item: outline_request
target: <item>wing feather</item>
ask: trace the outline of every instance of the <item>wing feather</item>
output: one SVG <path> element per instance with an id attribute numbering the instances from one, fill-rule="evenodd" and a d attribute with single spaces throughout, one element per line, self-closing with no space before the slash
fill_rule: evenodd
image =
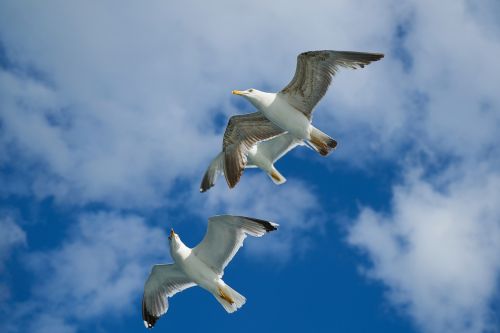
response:
<path id="1" fill-rule="evenodd" d="M 224 155 L 222 151 L 213 159 L 206 171 L 203 177 L 202 181 L 200 185 L 200 192 L 205 192 L 209 189 L 214 186 L 217 180 L 219 174 L 223 172 Z"/>
<path id="2" fill-rule="evenodd" d="M 218 274 L 222 276 L 225 268 L 242 245 L 245 238 L 249 235 L 256 237 L 261 237 L 266 233 L 277 229 L 278 225 L 268 221 L 252 218 L 240 216 L 221 215 L 209 218 L 208 228 L 204 238 L 193 250 L 194 254 Z"/>
<path id="3" fill-rule="evenodd" d="M 239 181 L 247 163 L 247 158 L 248 150 L 255 144 L 261 141 L 270 139 L 284 133 L 284 131 L 272 123 L 259 111 L 254 113 L 234 116 L 230 118 L 224 134 L 223 142 L 224 160 L 224 174 L 229 187 L 233 188 Z"/>
<path id="4" fill-rule="evenodd" d="M 145 284 L 142 305 L 142 315 L 146 328 L 152 328 L 160 317 L 168 311 L 168 297 L 172 297 L 177 293 L 195 285 L 175 264 L 162 264 L 160 265 L 154 265 L 148 278 Z"/>
<path id="5" fill-rule="evenodd" d="M 343 51 L 326 51 L 312 51 L 299 54 L 297 61 L 297 65 L 295 75 L 291 81 L 279 94 L 283 97 L 294 107 L 310 118 L 313 110 L 315 106 L 325 94 L 332 80 L 332 78 L 340 67 L 353 68 L 351 69 L 362 68 L 374 61 L 380 60 L 385 55 L 377 53 L 370 53 Z"/>

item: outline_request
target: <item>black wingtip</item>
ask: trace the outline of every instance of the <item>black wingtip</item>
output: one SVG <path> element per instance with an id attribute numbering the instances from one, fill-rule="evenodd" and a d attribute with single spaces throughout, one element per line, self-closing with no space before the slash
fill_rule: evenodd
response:
<path id="1" fill-rule="evenodd" d="M 384 58 L 384 54 L 380 53 L 372 53 L 371 56 L 373 57 L 369 60 L 376 61 L 377 61 L 383 58 Z"/>
<path id="2" fill-rule="evenodd" d="M 204 176 L 200 185 L 200 190 L 199 188 L 200 193 L 204 193 L 205 192 L 214 186 L 214 184 L 210 181 L 210 177 L 208 175 L 208 171 L 207 171 Z"/>
<path id="3" fill-rule="evenodd" d="M 142 305 L 142 316 L 145 326 L 149 329 L 153 328 L 155 324 L 159 318 L 149 313 L 144 300 L 143 298 Z"/>
<path id="4" fill-rule="evenodd" d="M 238 216 L 241 218 L 247 219 L 259 224 L 264 227 L 265 231 L 267 232 L 276 231 L 279 225 L 275 223 L 265 220 L 257 219 L 257 218 L 242 216 Z"/>
<path id="5" fill-rule="evenodd" d="M 345 58 L 352 61 L 356 61 L 358 62 L 355 67 L 357 66 L 360 68 L 364 68 L 364 67 L 372 62 L 378 61 L 384 57 L 384 54 L 380 53 L 354 52 L 356 51 L 337 51 L 337 53 L 340 57 Z"/>

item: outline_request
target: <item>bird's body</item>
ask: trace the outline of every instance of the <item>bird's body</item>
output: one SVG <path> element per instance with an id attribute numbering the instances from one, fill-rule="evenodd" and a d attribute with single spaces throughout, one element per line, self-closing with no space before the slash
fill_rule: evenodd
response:
<path id="1" fill-rule="evenodd" d="M 190 248 L 181 241 L 178 235 L 171 231 L 170 238 L 170 251 L 174 264 L 168 264 L 154 265 L 144 288 L 143 305 L 142 311 L 144 323 L 147 328 L 152 328 L 156 322 L 168 309 L 168 298 L 185 289 L 197 285 L 211 293 L 224 308 L 227 312 L 232 313 L 242 306 L 246 301 L 245 297 L 241 295 L 229 286 L 222 280 L 224 269 L 242 245 L 247 234 L 258 237 L 277 229 L 277 224 L 252 218 L 237 216 L 223 215 L 210 218 L 207 232 L 203 241 L 194 248 Z"/>
<path id="2" fill-rule="evenodd" d="M 266 173 L 274 183 L 279 184 L 286 182 L 286 178 L 275 168 L 274 163 L 287 153 L 298 145 L 302 145 L 302 140 L 298 140 L 291 134 L 286 133 L 269 140 L 263 141 L 253 145 L 248 151 L 247 156 L 247 162 L 244 168 L 259 168 L 266 172 Z M 219 174 L 224 172 L 225 166 L 224 152 L 221 152 L 216 156 L 207 169 L 202 180 L 199 191 L 204 192 L 214 186 Z"/>
<path id="3" fill-rule="evenodd" d="M 255 145 L 249 150 L 248 154 L 248 158 L 247 167 L 250 168 L 259 168 L 265 171 L 275 183 L 280 184 L 285 182 L 286 180 L 276 169 L 274 166 L 275 159 L 271 158 L 265 154 L 264 146 L 260 144 L 259 145 Z"/>
<path id="4" fill-rule="evenodd" d="M 311 126 L 312 128 L 311 121 L 306 116 L 294 108 L 281 96 L 277 93 L 262 92 L 252 88 L 252 91 L 255 95 L 255 97 L 249 100 L 267 119 L 280 128 L 299 140 L 310 140 Z"/>
<path id="5" fill-rule="evenodd" d="M 327 51 L 312 51 L 299 54 L 295 74 L 291 81 L 287 86 L 277 93 L 265 92 L 256 89 L 238 90 L 233 90 L 233 94 L 243 96 L 257 108 L 259 112 L 231 117 L 226 128 L 223 143 L 224 174 L 230 188 L 234 187 L 238 182 L 249 160 L 249 155 L 254 146 L 260 142 L 272 139 L 285 133 L 297 140 L 302 141 L 323 156 L 327 155 L 338 145 L 335 140 L 312 125 L 312 115 L 314 108 L 325 94 L 337 70 L 341 67 L 356 69 L 361 68 L 370 63 L 381 59 L 384 54 L 325 50 Z"/>
<path id="6" fill-rule="evenodd" d="M 191 278 L 194 283 L 211 292 L 215 290 L 214 286 L 221 280 L 219 276 L 204 263 L 193 253 L 192 249 L 186 246 L 182 241 L 178 240 L 179 244 L 179 248 L 171 250 L 171 257 L 178 266 L 181 271 Z"/>

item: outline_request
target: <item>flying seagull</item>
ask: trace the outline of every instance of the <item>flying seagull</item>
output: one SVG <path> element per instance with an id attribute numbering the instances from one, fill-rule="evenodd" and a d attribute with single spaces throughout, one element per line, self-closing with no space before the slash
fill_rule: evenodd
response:
<path id="1" fill-rule="evenodd" d="M 142 317 L 147 328 L 152 328 L 156 322 L 168 309 L 168 298 L 192 286 L 198 285 L 211 293 L 229 314 L 244 306 L 245 298 L 226 284 L 222 279 L 225 268 L 242 245 L 247 235 L 261 237 L 266 233 L 277 229 L 278 225 L 271 222 L 243 216 L 220 215 L 209 218 L 207 231 L 202 242 L 192 249 L 186 246 L 172 228 L 169 236 L 170 252 L 175 263 L 154 265 L 145 284 L 142 305 Z"/>
<path id="2" fill-rule="evenodd" d="M 303 145 L 302 140 L 299 140 L 290 134 L 286 133 L 269 140 L 263 141 L 253 145 L 248 151 L 247 158 L 247 162 L 243 168 L 259 168 L 265 171 L 275 184 L 281 184 L 286 182 L 286 178 L 275 168 L 274 163 L 288 152 L 298 145 Z M 214 186 L 219 174 L 224 173 L 225 167 L 224 150 L 235 140 L 224 140 L 224 144 L 223 151 L 218 154 L 211 162 L 205 173 L 200 186 L 200 192 L 204 192 Z"/>
<path id="3" fill-rule="evenodd" d="M 290 83 L 278 93 L 263 92 L 253 88 L 243 91 L 233 89 L 232 94 L 241 95 L 251 102 L 259 111 L 251 114 L 241 115 L 231 117 L 225 132 L 223 148 L 224 156 L 224 175 L 230 188 L 234 187 L 240 179 L 246 164 L 249 150 L 258 142 L 271 139 L 286 132 L 298 140 L 303 141 L 320 154 L 326 156 L 337 146 L 337 142 L 311 124 L 313 109 L 325 94 L 335 74 L 340 67 L 356 69 L 383 58 L 384 54 L 343 51 L 327 51 L 311 51 L 299 54 L 295 74 Z"/>

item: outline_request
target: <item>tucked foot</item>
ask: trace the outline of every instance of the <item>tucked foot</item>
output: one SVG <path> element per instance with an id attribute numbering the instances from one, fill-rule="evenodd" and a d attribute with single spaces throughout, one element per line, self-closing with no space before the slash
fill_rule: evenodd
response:
<path id="1" fill-rule="evenodd" d="M 218 288 L 219 296 L 227 302 L 232 305 L 233 304 L 235 303 L 233 299 L 224 293 L 224 292 L 219 286 Z"/>

